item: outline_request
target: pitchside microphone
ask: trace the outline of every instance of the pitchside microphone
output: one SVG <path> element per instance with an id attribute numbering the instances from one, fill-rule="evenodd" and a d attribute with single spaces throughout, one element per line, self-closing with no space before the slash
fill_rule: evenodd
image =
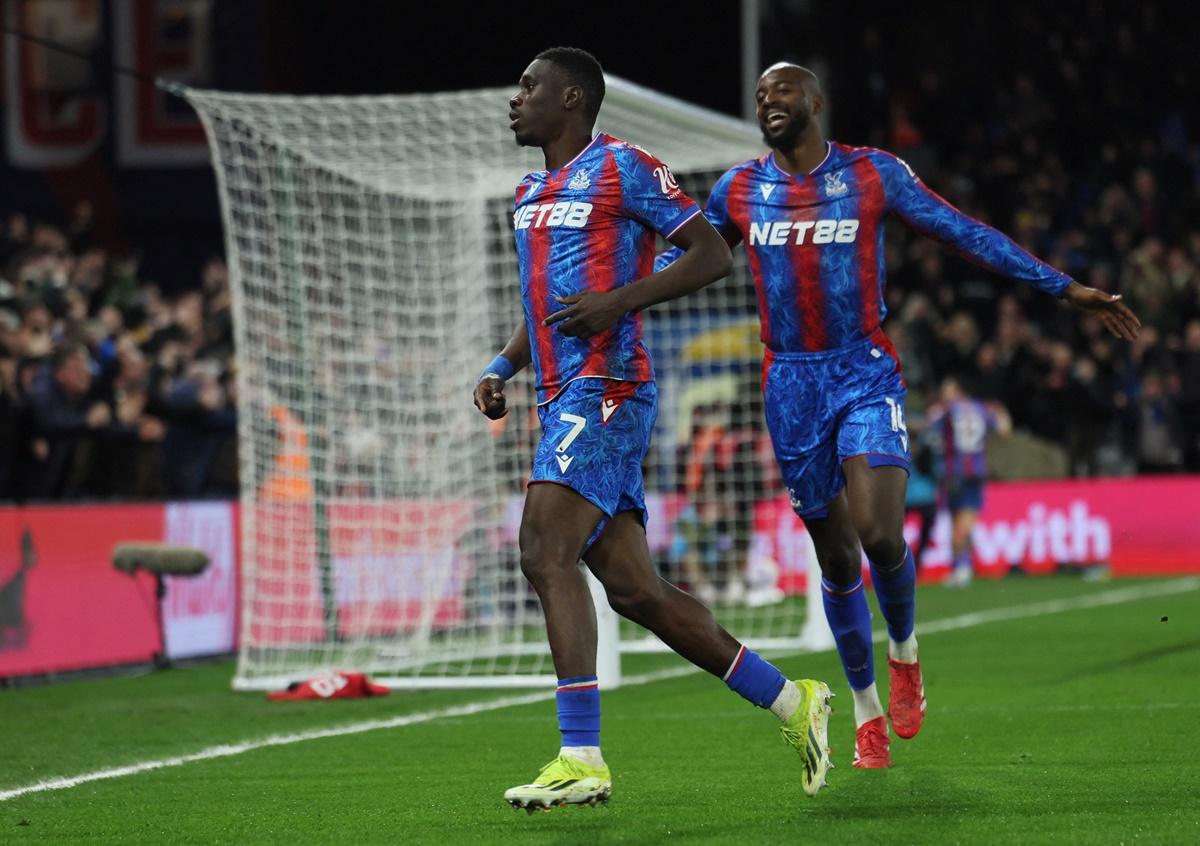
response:
<path id="1" fill-rule="evenodd" d="M 209 558 L 205 551 L 195 548 L 146 543 L 125 543 L 115 546 L 112 558 L 114 567 L 133 576 L 138 570 L 152 574 L 155 579 L 155 615 L 161 649 L 152 656 L 153 663 L 159 670 L 171 666 L 167 653 L 166 632 L 162 603 L 167 593 L 167 575 L 193 577 L 198 575 L 208 566 Z"/>
<path id="2" fill-rule="evenodd" d="M 207 566 L 209 562 L 208 555 L 200 549 L 159 544 L 143 544 L 125 543 L 115 546 L 113 553 L 113 564 L 115 568 L 131 574 L 139 570 L 158 575 L 194 576 L 200 574 Z"/>

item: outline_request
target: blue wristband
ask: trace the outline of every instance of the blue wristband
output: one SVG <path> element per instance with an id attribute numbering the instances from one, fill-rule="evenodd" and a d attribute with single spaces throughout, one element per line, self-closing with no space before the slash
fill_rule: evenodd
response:
<path id="1" fill-rule="evenodd" d="M 499 378 L 503 381 L 508 381 L 515 373 L 515 369 L 512 364 L 506 357 L 501 354 L 496 356 L 484 369 L 477 381 L 482 381 L 482 379 L 488 376 L 495 376 Z"/>

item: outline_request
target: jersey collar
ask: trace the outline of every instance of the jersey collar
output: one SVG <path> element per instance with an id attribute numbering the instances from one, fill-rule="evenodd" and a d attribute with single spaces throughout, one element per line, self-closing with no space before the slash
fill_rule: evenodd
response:
<path id="1" fill-rule="evenodd" d="M 825 156 L 818 165 L 811 170 L 807 172 L 806 176 L 811 176 L 823 168 L 829 161 L 833 154 L 833 142 L 827 141 L 827 150 Z M 779 166 L 776 160 L 774 150 L 768 156 L 768 162 L 780 176 L 790 179 L 795 176 Z"/>
<path id="2" fill-rule="evenodd" d="M 548 176 L 562 172 L 574 165 L 586 154 L 596 146 L 604 136 L 604 133 L 598 133 L 578 154 L 565 164 L 561 166 L 553 171 L 542 170 L 534 172 L 539 174 Z"/>

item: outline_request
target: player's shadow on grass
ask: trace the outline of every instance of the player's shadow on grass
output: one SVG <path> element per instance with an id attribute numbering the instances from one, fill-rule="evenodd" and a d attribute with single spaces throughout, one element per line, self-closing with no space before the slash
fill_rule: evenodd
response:
<path id="1" fill-rule="evenodd" d="M 698 841 L 736 844 L 751 836 L 751 842 L 762 842 L 758 832 L 747 833 L 745 825 L 738 821 L 722 823 L 712 819 L 693 825 L 678 821 L 664 824 L 659 818 L 649 823 L 625 808 L 624 813 L 615 808 L 561 808 L 544 815 L 540 811 L 527 820 L 525 811 L 517 812 L 516 825 L 508 824 L 503 820 L 488 827 L 496 839 L 486 839 L 481 842 L 535 842 L 540 846 L 604 846 L 617 843 L 652 843 L 666 838 L 683 843 Z"/>
<path id="2" fill-rule="evenodd" d="M 942 777 L 933 767 L 923 766 L 915 773 L 906 762 L 898 762 L 895 769 L 882 771 L 835 770 L 830 786 L 812 801 L 798 802 L 795 807 L 798 816 L 811 823 L 814 817 L 827 817 L 832 821 L 892 821 L 905 825 L 915 819 L 942 820 L 958 816 L 980 818 L 992 814 L 999 807 L 984 790 L 972 789 L 957 781 Z"/>
<path id="3" fill-rule="evenodd" d="M 1163 658 L 1190 652 L 1200 652 L 1200 640 L 1193 640 L 1140 651 L 1120 658 L 1108 658 L 1103 661 L 1061 672 L 1042 680 L 1040 684 L 1046 686 L 1054 686 L 1092 676 L 1110 675 L 1117 672 L 1134 668 Z"/>

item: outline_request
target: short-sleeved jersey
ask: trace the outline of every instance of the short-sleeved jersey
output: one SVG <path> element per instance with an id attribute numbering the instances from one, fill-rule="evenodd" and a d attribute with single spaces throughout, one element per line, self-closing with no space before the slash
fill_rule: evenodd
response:
<path id="1" fill-rule="evenodd" d="M 949 246 L 965 258 L 992 271 L 1058 295 L 1072 280 L 1037 259 L 1002 233 L 966 215 L 925 186 L 906 163 L 886 151 L 829 143 L 826 159 L 808 174 L 793 176 L 777 165 L 773 153 L 735 166 L 718 180 L 705 207 L 706 217 L 730 240 L 744 242 L 758 297 L 763 342 L 775 352 L 813 352 L 839 348 L 875 334 L 886 315 L 883 292 L 885 282 L 884 221 L 891 213 L 914 229 Z M 658 268 L 678 257 L 674 250 L 659 256 Z"/>
<path id="2" fill-rule="evenodd" d="M 972 399 L 957 399 L 946 404 L 933 407 L 927 419 L 931 429 L 940 433 L 943 456 L 943 476 L 952 480 L 982 478 L 986 476 L 986 441 L 988 433 L 995 430 L 999 423 L 995 413 L 983 403 Z"/>
<path id="3" fill-rule="evenodd" d="M 652 362 L 642 342 L 641 316 L 629 313 L 607 331 L 583 340 L 561 333 L 561 324 L 544 327 L 544 318 L 566 307 L 555 299 L 589 291 L 608 292 L 653 273 L 656 231 L 669 238 L 701 210 L 678 186 L 668 167 L 642 149 L 601 133 L 579 155 L 558 170 L 530 172 L 516 187 L 514 223 L 524 313 L 531 345 L 539 404 L 549 401 L 571 380 L 593 377 L 642 382 L 653 380 Z"/>

